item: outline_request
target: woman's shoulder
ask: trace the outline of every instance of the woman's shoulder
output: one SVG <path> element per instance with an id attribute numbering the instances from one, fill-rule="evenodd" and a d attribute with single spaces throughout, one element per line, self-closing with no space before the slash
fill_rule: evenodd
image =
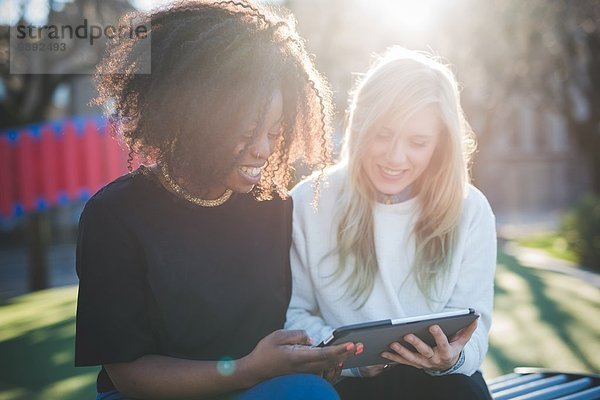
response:
<path id="1" fill-rule="evenodd" d="M 483 218 L 490 219 L 495 219 L 493 211 L 488 200 L 481 190 L 469 183 L 466 190 L 463 206 L 463 212 L 465 216 L 479 219 Z"/>
<path id="2" fill-rule="evenodd" d="M 316 193 L 317 205 L 317 209 L 321 206 L 326 207 L 338 197 L 344 183 L 346 175 L 346 166 L 342 164 L 337 164 L 325 169 L 321 175 L 318 171 L 305 178 L 294 187 L 290 193 L 294 203 L 294 208 L 303 207 L 312 207 Z"/>
<path id="3" fill-rule="evenodd" d="M 123 175 L 115 179 L 97 191 L 87 202 L 84 211 L 89 212 L 101 208 L 114 210 L 114 212 L 131 203 L 135 203 L 137 198 L 144 195 L 140 191 L 142 181 L 146 181 L 153 178 L 149 176 L 152 172 L 146 168 L 141 167 L 134 171 Z"/>

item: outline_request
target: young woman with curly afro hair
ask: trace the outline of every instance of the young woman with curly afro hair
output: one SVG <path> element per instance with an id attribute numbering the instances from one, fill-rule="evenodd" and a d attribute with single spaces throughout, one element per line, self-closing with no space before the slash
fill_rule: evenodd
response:
<path id="1" fill-rule="evenodd" d="M 77 366 L 102 365 L 97 382 L 98 399 L 149 398 L 337 399 L 334 389 L 318 375 L 332 378 L 346 358 L 361 350 L 361 344 L 350 343 L 325 349 L 310 347 L 311 340 L 304 331 L 284 331 L 285 314 L 291 294 L 290 256 L 292 203 L 286 192 L 292 177 L 292 163 L 302 158 L 308 165 L 320 170 L 330 161 L 330 91 L 315 68 L 289 17 L 281 17 L 263 7 L 243 1 L 183 1 L 135 17 L 150 26 L 150 47 L 139 38 L 120 37 L 113 40 L 97 71 L 98 91 L 97 104 L 108 104 L 118 137 L 147 164 L 110 183 L 91 198 L 81 215 L 77 254 L 77 271 L 79 279 L 75 362 Z M 150 66 L 151 74 L 140 73 L 142 66 Z"/>

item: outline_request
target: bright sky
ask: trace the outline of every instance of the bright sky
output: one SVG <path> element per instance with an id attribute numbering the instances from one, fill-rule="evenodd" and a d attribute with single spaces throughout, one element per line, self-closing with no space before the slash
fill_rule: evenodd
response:
<path id="1" fill-rule="evenodd" d="M 48 13 L 48 0 L 0 0 L 0 24 L 13 24 L 17 22 L 22 9 L 27 21 L 35 25 L 42 25 L 46 22 L 46 18 Z M 173 0 L 130 0 L 130 4 L 139 9 L 146 10 L 168 3 Z M 67 3 L 72 2 L 72 0 L 54 0 L 55 7 L 60 10 Z M 282 0 L 262 0 L 262 2 L 269 3 L 276 3 Z"/>
<path id="2" fill-rule="evenodd" d="M 22 9 L 28 21 L 34 24 L 41 25 L 45 23 L 48 12 L 48 0 L 0 0 L 0 24 L 13 24 L 17 21 Z M 169 2 L 171 0 L 131 0 L 130 3 L 137 8 L 146 10 Z M 66 4 L 73 0 L 55 0 L 55 5 L 59 10 Z"/>
<path id="3" fill-rule="evenodd" d="M 147 10 L 170 2 L 170 0 L 130 0 L 130 3 L 135 7 L 142 10 Z"/>
<path id="4" fill-rule="evenodd" d="M 21 9 L 27 20 L 35 24 L 43 24 L 46 20 L 48 12 L 48 0 L 31 0 L 27 1 L 23 0 L 0 0 L 0 24 L 15 24 L 21 14 Z M 60 8 L 64 5 L 60 4 L 70 0 L 64 1 L 56 1 L 57 8 Z"/>
<path id="5" fill-rule="evenodd" d="M 354 2 L 361 3 L 365 6 L 379 10 L 383 24 L 396 26 L 404 30 L 416 33 L 426 31 L 429 27 L 433 20 L 432 16 L 442 6 L 443 0 L 379 0 L 375 2 L 371 0 L 347 0 L 348 7 Z M 32 23 L 41 25 L 45 23 L 48 10 L 48 0 L 0 0 L 0 24 L 13 24 L 17 21 L 22 9 L 28 21 Z M 145 10 L 168 3 L 172 0 L 130 0 L 131 4 L 136 8 Z M 73 0 L 55 0 L 54 4 L 59 9 L 66 3 Z M 276 3 L 282 0 L 261 0 L 266 3 Z"/>
<path id="6" fill-rule="evenodd" d="M 386 24 L 395 26 L 404 31 L 408 31 L 414 33 L 418 33 L 426 31 L 430 28 L 434 20 L 434 15 L 438 13 L 440 9 L 443 5 L 441 0 L 381 0 L 374 2 L 367 0 L 361 0 L 378 9 L 380 13 L 382 21 Z"/>
<path id="7" fill-rule="evenodd" d="M 130 3 L 135 7 L 139 9 L 145 10 L 168 3 L 172 0 L 130 0 Z M 282 0 L 253 0 L 259 3 L 277 3 L 282 2 Z"/>

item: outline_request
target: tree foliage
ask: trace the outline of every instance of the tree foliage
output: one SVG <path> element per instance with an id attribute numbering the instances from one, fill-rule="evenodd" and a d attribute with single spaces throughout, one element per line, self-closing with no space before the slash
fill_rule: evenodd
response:
<path id="1" fill-rule="evenodd" d="M 47 51 L 36 61 L 44 64 L 30 67 L 42 69 L 49 74 L 11 74 L 9 59 L 9 26 L 0 26 L 0 55 L 2 59 L 0 65 L 0 77 L 5 93 L 0 99 L 0 128 L 41 121 L 47 118 L 49 110 L 52 106 L 52 98 L 59 85 L 71 82 L 92 69 L 104 51 L 105 38 L 100 39 L 99 45 L 89 46 L 82 40 L 72 40 L 65 51 L 55 52 Z M 133 8 L 126 0 L 76 0 L 66 3 L 62 9 L 58 9 L 55 1 L 47 0 L 48 18 L 44 25 L 69 26 L 75 27 L 85 19 L 91 24 L 102 26 L 116 23 L 120 15 Z M 30 26 L 24 7 L 17 25 Z"/>

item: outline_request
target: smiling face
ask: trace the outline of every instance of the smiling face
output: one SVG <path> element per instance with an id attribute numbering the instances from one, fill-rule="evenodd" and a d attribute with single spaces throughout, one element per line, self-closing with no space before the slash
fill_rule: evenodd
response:
<path id="1" fill-rule="evenodd" d="M 373 186 L 378 192 L 388 195 L 398 194 L 419 178 L 428 167 L 440 138 L 443 125 L 438 116 L 437 108 L 433 105 L 429 105 L 414 114 L 403 123 L 394 118 L 384 121 L 376 132 L 369 132 L 368 146 L 362 159 L 362 168 Z"/>
<path id="2" fill-rule="evenodd" d="M 250 117 L 244 125 L 247 128 L 240 135 L 239 143 L 235 146 L 234 155 L 239 160 L 226 177 L 223 184 L 227 188 L 235 192 L 246 193 L 252 190 L 255 185 L 260 181 L 262 168 L 266 165 L 267 160 L 274 150 L 281 133 L 281 129 L 280 125 L 283 109 L 283 98 L 280 90 L 275 90 L 272 95 L 270 101 L 265 110 L 265 114 L 261 121 L 257 121 Z"/>

